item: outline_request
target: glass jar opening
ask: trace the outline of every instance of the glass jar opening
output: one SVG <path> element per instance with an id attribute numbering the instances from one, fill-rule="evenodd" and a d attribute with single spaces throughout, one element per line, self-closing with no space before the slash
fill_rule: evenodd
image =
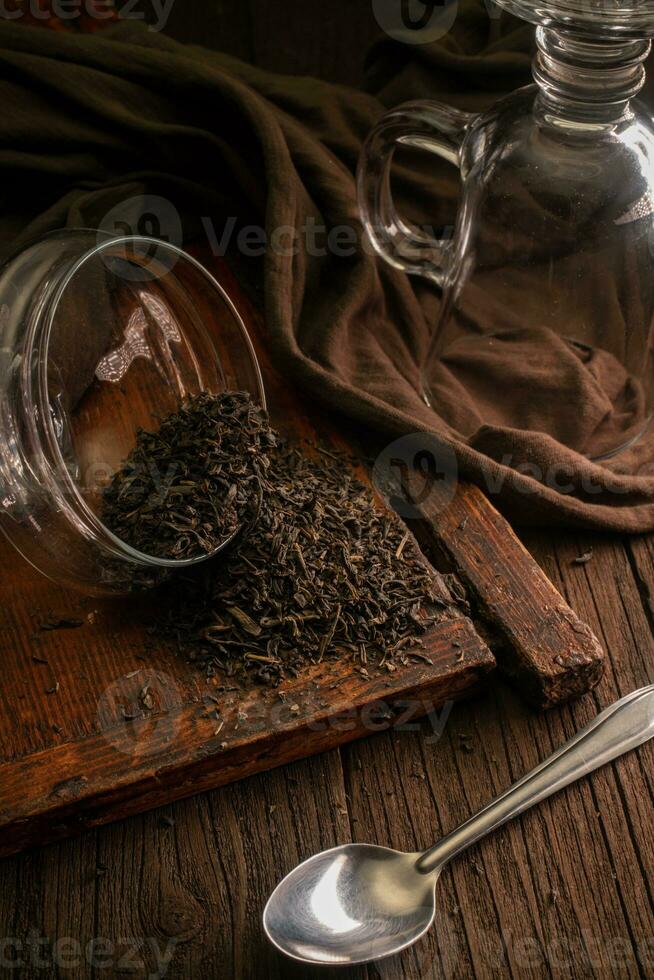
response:
<path id="1" fill-rule="evenodd" d="M 21 382 L 25 421 L 30 430 L 30 444 L 41 447 L 35 471 L 64 519 L 79 533 L 110 556 L 134 565 L 174 569 L 190 566 L 216 554 L 234 539 L 235 531 L 210 555 L 184 560 L 168 559 L 141 552 L 115 535 L 103 520 L 103 492 L 133 450 L 139 431 L 157 431 L 160 422 L 201 391 L 216 394 L 226 390 L 245 390 L 265 408 L 265 394 L 256 355 L 241 316 L 219 282 L 191 256 L 171 244 L 147 237 L 104 237 L 95 235 L 96 243 L 83 251 L 44 295 L 41 313 L 32 320 L 21 365 Z M 165 495 L 170 473 L 150 473 Z"/>

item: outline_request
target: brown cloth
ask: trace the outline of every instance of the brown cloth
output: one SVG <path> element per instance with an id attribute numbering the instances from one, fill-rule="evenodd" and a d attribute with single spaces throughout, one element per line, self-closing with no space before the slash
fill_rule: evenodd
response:
<path id="1" fill-rule="evenodd" d="M 654 476 L 629 475 L 643 470 L 645 447 L 621 455 L 618 462 L 601 468 L 542 433 L 485 425 L 467 439 L 456 426 L 460 409 L 475 415 L 474 389 L 443 379 L 438 415 L 418 395 L 418 365 L 436 318 L 439 297 L 427 282 L 411 280 L 377 261 L 361 246 L 348 256 L 320 248 L 285 249 L 282 229 L 299 231 L 304 242 L 308 229 L 352 227 L 360 231 L 353 175 L 363 137 L 388 106 L 412 97 L 437 97 L 466 109 L 479 109 L 529 79 L 532 30 L 508 18 L 490 21 L 482 2 L 462 5 L 452 32 L 434 45 L 402 48 L 387 40 L 371 53 L 368 94 L 310 79 L 273 75 L 216 52 L 180 45 L 128 20 L 92 37 L 42 31 L 13 23 L 0 23 L 0 169 L 3 198 L 0 213 L 1 244 L 5 253 L 38 234 L 62 225 L 98 227 L 117 204 L 144 193 L 164 197 L 183 217 L 186 237 L 211 226 L 219 240 L 230 215 L 242 224 L 261 223 L 279 244 L 265 255 L 265 312 L 274 356 L 298 381 L 327 405 L 391 439 L 415 431 L 429 431 L 455 450 L 460 474 L 480 484 L 506 513 L 523 522 L 641 531 L 654 529 Z M 433 160 L 427 165 L 405 163 L 398 168 L 399 205 L 436 222 L 455 213 L 455 189 L 451 176 L 435 169 Z M 569 408 L 561 398 L 554 406 L 563 419 Z M 557 481 L 536 478 L 554 472 Z"/>

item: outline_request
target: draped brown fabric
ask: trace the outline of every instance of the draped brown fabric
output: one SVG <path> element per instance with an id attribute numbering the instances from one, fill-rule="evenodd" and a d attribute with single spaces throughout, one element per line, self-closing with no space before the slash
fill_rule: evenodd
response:
<path id="1" fill-rule="evenodd" d="M 425 430 L 455 450 L 461 475 L 479 483 L 506 513 L 520 521 L 637 531 L 654 529 L 654 478 L 647 441 L 602 468 L 541 432 L 485 424 L 466 436 L 459 419 L 480 416 L 479 389 L 444 364 L 437 411 L 428 408 L 418 393 L 418 365 L 436 319 L 439 297 L 431 286 L 381 265 L 366 248 L 331 249 L 282 247 L 293 229 L 304 243 L 316 228 L 360 230 L 353 176 L 363 137 L 388 107 L 413 97 L 436 97 L 466 109 L 480 109 L 528 79 L 533 30 L 510 19 L 490 20 L 483 2 L 462 4 L 452 33 L 436 44 L 407 48 L 384 40 L 370 52 L 367 92 L 357 91 L 315 80 L 270 74 L 218 52 L 183 46 L 128 21 L 91 37 L 46 31 L 0 21 L 0 167 L 2 194 L 0 242 L 5 254 L 36 235 L 60 226 L 101 226 L 114 206 L 145 194 L 162 196 L 181 214 L 187 240 L 209 229 L 215 245 L 232 216 L 240 226 L 260 223 L 279 245 L 266 250 L 263 278 L 267 327 L 275 360 L 326 406 L 370 427 L 386 439 Z M 400 207 L 433 223 L 451 220 L 456 206 L 456 186 L 451 172 L 411 158 L 399 162 L 397 184 Z M 551 395 L 530 405 L 535 429 L 544 418 L 555 432 L 569 410 L 548 365 Z M 511 379 L 519 375 L 519 363 L 492 366 Z"/>

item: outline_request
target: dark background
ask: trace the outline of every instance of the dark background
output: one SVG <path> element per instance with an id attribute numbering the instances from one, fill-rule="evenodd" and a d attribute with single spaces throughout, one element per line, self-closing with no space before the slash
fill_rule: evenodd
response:
<path id="1" fill-rule="evenodd" d="M 359 85 L 362 81 L 365 52 L 371 41 L 381 33 L 373 13 L 372 0 L 176 0 L 164 32 L 177 40 L 216 48 L 263 68 L 292 74 L 317 76 L 334 82 Z M 137 10 L 144 11 L 152 21 L 149 0 L 139 0 Z"/>

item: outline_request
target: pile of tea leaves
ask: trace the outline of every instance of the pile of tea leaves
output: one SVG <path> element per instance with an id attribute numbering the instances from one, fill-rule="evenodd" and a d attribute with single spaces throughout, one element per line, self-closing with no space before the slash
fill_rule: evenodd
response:
<path id="1" fill-rule="evenodd" d="M 156 432 L 140 430 L 134 448 L 103 494 L 102 520 L 115 535 L 134 548 L 151 556 L 172 560 L 189 560 L 210 554 L 226 541 L 241 524 L 246 511 L 259 490 L 268 465 L 268 456 L 276 441 L 265 415 L 244 392 L 226 392 L 216 396 L 201 394 L 191 399 L 177 412 L 164 419 Z"/>
<path id="2" fill-rule="evenodd" d="M 355 478 L 348 458 L 325 448 L 290 446 L 269 429 L 264 412 L 253 407 L 260 424 L 255 427 L 257 445 L 266 447 L 266 463 L 255 468 L 260 491 L 252 496 L 247 514 L 248 529 L 225 554 L 177 576 L 163 604 L 168 611 L 163 629 L 187 658 L 204 666 L 208 674 L 241 675 L 254 673 L 260 682 L 274 685 L 298 672 L 305 663 L 349 655 L 365 669 L 366 664 L 391 665 L 392 659 L 420 646 L 420 637 L 440 615 L 446 602 L 435 578 L 400 519 L 376 505 L 372 489 Z"/>

